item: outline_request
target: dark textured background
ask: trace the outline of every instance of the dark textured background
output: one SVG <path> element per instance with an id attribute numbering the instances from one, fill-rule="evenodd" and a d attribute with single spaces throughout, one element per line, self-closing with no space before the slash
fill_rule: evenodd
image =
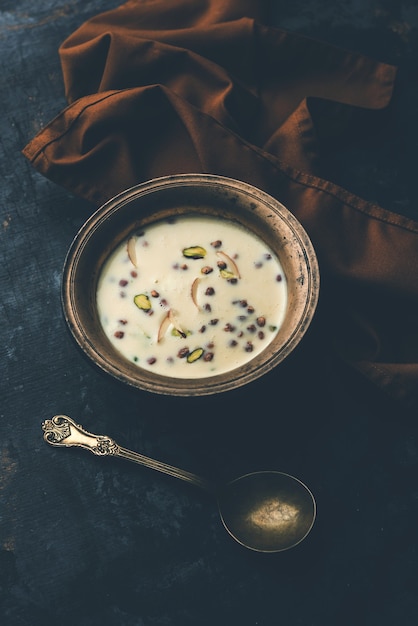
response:
<path id="1" fill-rule="evenodd" d="M 119 4 L 114 0 L 0 0 L 0 323 L 2 329 L 0 347 L 0 621 L 3 626 L 395 626 L 415 626 L 418 622 L 418 582 L 417 569 L 418 457 L 416 417 L 396 406 L 338 363 L 326 341 L 309 336 L 289 360 L 264 379 L 227 397 L 168 399 L 126 389 L 99 373 L 77 350 L 65 327 L 60 306 L 60 274 L 65 254 L 79 226 L 90 213 L 92 208 L 37 174 L 19 153 L 32 136 L 65 106 L 57 46 L 88 17 Z M 399 88 L 389 112 L 388 132 L 377 135 L 373 145 L 363 146 L 360 138 L 339 148 L 332 162 L 332 179 L 358 194 L 396 212 L 417 218 L 418 60 L 418 3 L 413 0 L 278 0 L 271 3 L 270 24 L 308 35 L 400 65 Z M 245 550 L 229 538 L 220 523 L 215 502 L 189 485 L 115 459 L 99 459 L 82 450 L 55 450 L 42 441 L 41 422 L 57 413 L 66 413 L 94 432 L 112 435 L 120 444 L 215 479 L 226 480 L 246 471 L 269 468 L 293 473 L 310 485 L 318 500 L 318 518 L 310 537 L 296 548 L 278 555 L 260 555 Z"/>

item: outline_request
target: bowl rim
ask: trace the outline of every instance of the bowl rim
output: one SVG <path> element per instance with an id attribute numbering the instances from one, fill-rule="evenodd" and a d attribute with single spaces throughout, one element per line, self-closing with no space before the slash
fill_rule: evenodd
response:
<path id="1" fill-rule="evenodd" d="M 285 359 L 298 345 L 307 331 L 315 314 L 319 298 L 320 277 L 318 260 L 311 240 L 304 228 L 294 215 L 278 200 L 266 192 L 246 182 L 229 177 L 212 174 L 189 173 L 157 177 L 125 189 L 108 200 L 94 211 L 81 226 L 72 241 L 66 254 L 62 271 L 61 294 L 61 302 L 64 318 L 71 335 L 81 349 L 100 369 L 121 382 L 135 388 L 165 395 L 180 396 L 198 396 L 216 394 L 238 388 L 264 375 Z M 176 378 L 148 372 L 134 363 L 134 373 L 130 373 L 121 365 L 129 362 L 121 355 L 117 355 L 117 362 L 112 363 L 105 357 L 86 332 L 79 314 L 76 293 L 77 284 L 76 275 L 80 261 L 88 245 L 105 222 L 131 201 L 151 193 L 167 191 L 171 188 L 187 187 L 204 188 L 209 186 L 221 188 L 233 194 L 237 194 L 274 213 L 274 218 L 278 218 L 285 223 L 297 240 L 302 254 L 308 281 L 304 286 L 305 302 L 298 324 L 279 351 L 263 361 L 259 354 L 244 365 L 224 373 L 202 378 Z"/>

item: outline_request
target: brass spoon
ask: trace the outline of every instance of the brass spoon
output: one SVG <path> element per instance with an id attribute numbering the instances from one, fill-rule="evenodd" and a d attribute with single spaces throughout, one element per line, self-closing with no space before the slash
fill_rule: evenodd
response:
<path id="1" fill-rule="evenodd" d="M 247 474 L 235 479 L 218 489 L 204 478 L 121 447 L 113 440 L 106 436 L 90 434 L 66 415 L 56 415 L 50 420 L 43 421 L 44 440 L 54 446 L 70 447 L 74 446 L 84 448 L 99 456 L 109 456 L 120 457 L 184 480 L 197 486 L 212 494 L 217 498 L 220 517 L 227 531 L 240 544 L 254 551 L 272 553 L 286 550 L 299 544 L 310 532 L 316 516 L 316 503 L 310 490 L 299 480 L 287 474 L 276 471 L 261 471 Z"/>

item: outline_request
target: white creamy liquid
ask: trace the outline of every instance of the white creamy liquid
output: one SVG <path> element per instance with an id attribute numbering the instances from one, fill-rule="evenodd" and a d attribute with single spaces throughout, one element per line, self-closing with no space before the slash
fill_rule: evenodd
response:
<path id="1" fill-rule="evenodd" d="M 170 377 L 185 378 L 200 378 L 213 376 L 241 366 L 263 350 L 274 338 L 284 319 L 287 303 L 286 279 L 279 260 L 260 238 L 234 222 L 217 218 L 188 215 L 179 217 L 172 221 L 160 221 L 148 226 L 118 247 L 104 265 L 98 284 L 97 303 L 100 320 L 105 333 L 116 349 L 130 361 L 145 369 Z M 204 254 L 203 258 L 189 258 L 185 255 L 192 252 Z"/>

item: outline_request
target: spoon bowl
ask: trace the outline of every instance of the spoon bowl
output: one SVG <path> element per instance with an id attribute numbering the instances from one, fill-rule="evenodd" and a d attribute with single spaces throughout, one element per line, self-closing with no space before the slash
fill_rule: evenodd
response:
<path id="1" fill-rule="evenodd" d="M 308 535 L 314 523 L 316 515 L 316 504 L 312 493 L 300 480 L 288 474 L 276 471 L 260 471 L 241 476 L 218 488 L 207 480 L 197 475 L 143 455 L 120 446 L 109 436 L 90 434 L 66 415 L 57 415 L 43 422 L 44 440 L 51 445 L 58 447 L 83 447 L 98 456 L 114 456 L 122 458 L 186 481 L 205 490 L 217 498 L 219 513 L 224 526 L 232 538 L 244 547 L 259 552 L 280 552 L 296 546 Z"/>
<path id="2" fill-rule="evenodd" d="M 300 480 L 288 474 L 276 471 L 259 471 L 242 476 L 230 482 L 218 491 L 218 505 L 221 518 L 226 529 L 236 541 L 247 548 L 261 552 L 276 552 L 286 550 L 297 545 L 307 536 L 313 526 L 316 515 L 316 504 L 312 493 Z"/>

